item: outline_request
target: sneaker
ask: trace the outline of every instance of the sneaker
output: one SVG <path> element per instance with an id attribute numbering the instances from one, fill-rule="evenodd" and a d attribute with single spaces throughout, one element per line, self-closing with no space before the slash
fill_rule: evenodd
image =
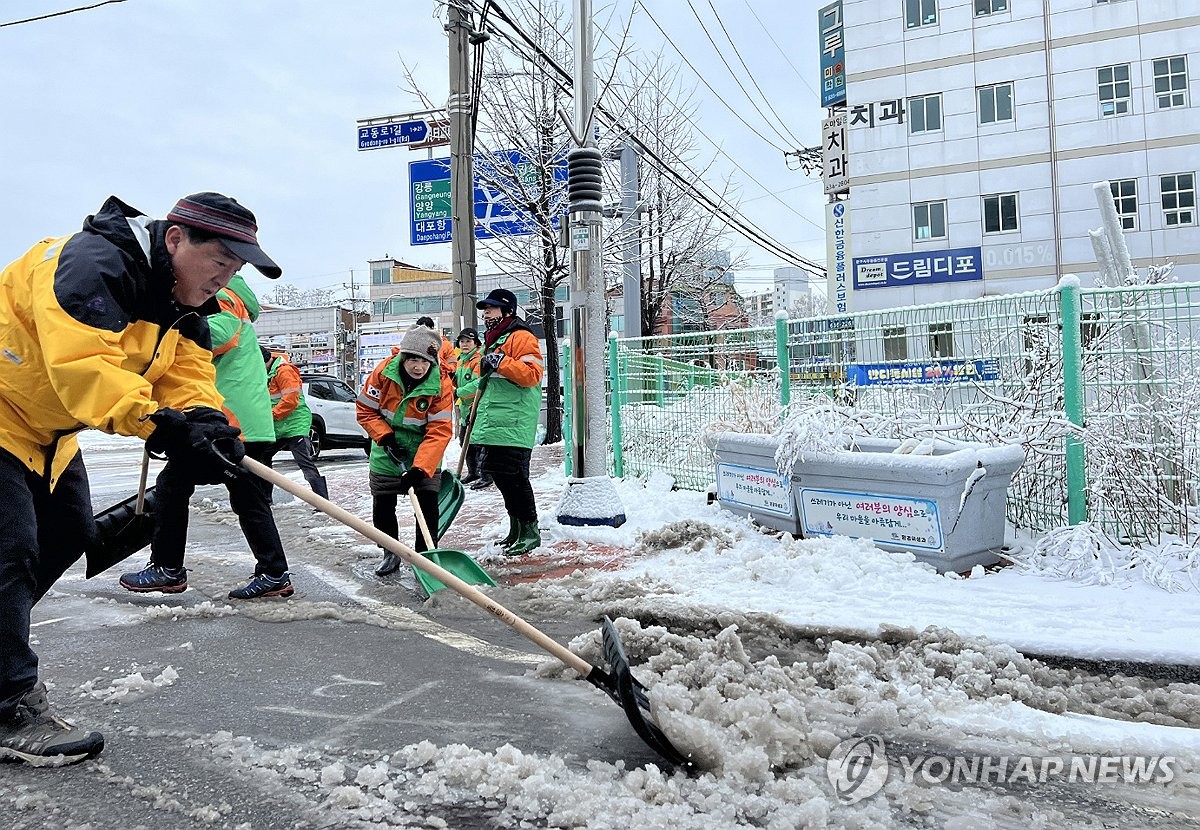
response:
<path id="1" fill-rule="evenodd" d="M 470 485 L 470 490 L 481 490 L 493 485 L 494 481 L 490 478 L 482 478 Z"/>
<path id="2" fill-rule="evenodd" d="M 16 710 L 10 718 L 0 721 L 0 759 L 26 762 L 34 766 L 57 766 L 75 763 L 96 756 L 104 748 L 104 737 L 95 731 L 86 733 L 54 714 L 48 702 L 45 685 L 40 682 L 18 704 Z"/>
<path id="3" fill-rule="evenodd" d="M 280 577 L 273 577 L 266 574 L 255 574 L 246 586 L 229 592 L 229 598 L 242 599 L 278 597 L 290 597 L 294 592 L 289 573 L 285 572 Z"/>
<path id="4" fill-rule="evenodd" d="M 127 590 L 135 592 L 147 592 L 160 591 L 164 593 L 180 593 L 186 590 L 188 586 L 186 575 L 187 571 L 185 567 L 173 568 L 166 568 L 150 562 L 143 570 L 122 575 L 119 580 L 119 584 Z"/>

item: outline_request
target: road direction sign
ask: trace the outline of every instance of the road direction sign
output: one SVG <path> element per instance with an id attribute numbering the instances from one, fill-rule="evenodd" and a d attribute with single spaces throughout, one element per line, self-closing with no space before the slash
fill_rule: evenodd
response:
<path id="1" fill-rule="evenodd" d="M 394 146 L 407 146 L 411 149 L 437 146 L 449 143 L 449 121 L 444 119 L 426 118 L 409 119 L 371 124 L 360 124 L 358 128 L 358 149 L 362 151 Z"/>
<path id="2" fill-rule="evenodd" d="M 474 155 L 474 218 L 476 239 L 486 240 L 501 236 L 526 235 L 533 233 L 536 226 L 530 214 L 512 203 L 505 188 L 497 186 L 496 182 L 517 179 L 523 192 L 536 193 L 538 167 L 517 150 Z M 410 240 L 412 245 L 438 244 L 452 241 L 449 158 L 410 162 Z M 550 213 L 555 217 L 566 212 L 566 159 L 554 168 Z M 518 188 L 515 182 L 510 191 Z"/>

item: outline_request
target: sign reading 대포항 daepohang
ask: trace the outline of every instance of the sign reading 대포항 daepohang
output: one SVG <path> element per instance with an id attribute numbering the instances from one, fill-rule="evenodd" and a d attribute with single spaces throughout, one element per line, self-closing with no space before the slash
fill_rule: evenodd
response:
<path id="1" fill-rule="evenodd" d="M 846 367 L 847 383 L 859 386 L 913 383 L 938 383 L 972 381 L 993 381 L 999 379 L 999 368 L 997 359 L 980 359 L 976 360 L 939 360 L 935 361 L 876 364 L 852 364 Z"/>
<path id="2" fill-rule="evenodd" d="M 977 280 L 984 279 L 981 247 L 972 247 L 935 251 L 926 251 L 853 258 L 853 288 L 860 289 L 903 287 L 924 284 Z"/>

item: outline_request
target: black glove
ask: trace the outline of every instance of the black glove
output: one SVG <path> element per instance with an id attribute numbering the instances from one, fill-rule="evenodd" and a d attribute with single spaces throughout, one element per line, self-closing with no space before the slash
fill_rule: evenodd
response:
<path id="1" fill-rule="evenodd" d="M 502 352 L 496 351 L 486 354 L 481 360 L 482 367 L 486 367 L 487 371 L 492 372 L 497 371 L 505 356 Z"/>
<path id="2" fill-rule="evenodd" d="M 385 453 L 391 461 L 397 465 L 402 469 L 407 469 L 407 465 L 403 458 L 403 453 L 399 445 L 394 433 L 388 433 L 376 441 L 376 442 Z"/>
<path id="3" fill-rule="evenodd" d="M 423 471 L 418 468 L 410 468 L 399 478 L 399 489 L 401 493 L 409 493 L 415 485 L 429 478 Z"/>
<path id="4" fill-rule="evenodd" d="M 238 474 L 238 465 L 245 455 L 245 448 L 240 438 L 240 430 L 230 425 L 226 417 L 221 411 L 208 407 L 194 407 L 182 412 L 169 408 L 161 409 L 148 417 L 155 425 L 155 429 L 146 441 L 147 450 L 153 455 L 166 458 L 196 484 L 224 483 Z"/>

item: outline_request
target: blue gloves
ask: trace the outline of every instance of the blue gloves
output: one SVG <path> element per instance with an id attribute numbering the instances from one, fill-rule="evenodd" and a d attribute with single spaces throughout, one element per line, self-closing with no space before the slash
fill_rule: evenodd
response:
<path id="1" fill-rule="evenodd" d="M 240 438 L 240 430 L 230 424 L 222 411 L 208 407 L 198 406 L 182 411 L 164 407 L 148 417 L 156 426 L 146 441 L 146 448 L 153 455 L 166 458 L 196 484 L 210 484 L 223 483 L 239 474 L 238 465 L 245 455 L 245 447 Z"/>
<path id="2" fill-rule="evenodd" d="M 482 366 L 486 367 L 488 371 L 493 372 L 498 369 L 505 356 L 502 352 L 497 351 L 485 354 L 481 360 Z"/>

